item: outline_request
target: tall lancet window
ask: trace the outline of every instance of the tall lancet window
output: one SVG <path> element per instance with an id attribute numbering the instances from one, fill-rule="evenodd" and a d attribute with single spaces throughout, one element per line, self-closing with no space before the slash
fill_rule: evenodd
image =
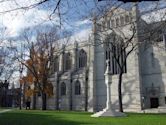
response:
<path id="1" fill-rule="evenodd" d="M 75 83 L 75 95 L 80 95 L 81 93 L 81 85 L 79 81 L 77 80 Z"/>
<path id="2" fill-rule="evenodd" d="M 70 53 L 65 53 L 65 70 L 70 70 L 71 68 L 72 62 L 72 58 Z"/>
<path id="3" fill-rule="evenodd" d="M 122 69 L 123 74 L 124 73 L 128 72 L 127 71 L 126 56 L 126 52 L 123 45 L 123 42 L 118 42 L 123 39 L 119 39 L 119 37 L 117 42 L 116 40 L 117 38 L 116 37 L 118 36 L 107 39 L 105 50 L 105 54 L 106 60 L 108 59 L 110 60 L 109 65 L 110 63 L 110 70 L 112 74 L 119 74 Z"/>
<path id="4" fill-rule="evenodd" d="M 125 18 L 125 23 L 129 23 L 130 19 L 129 15 L 126 15 Z"/>
<path id="5" fill-rule="evenodd" d="M 118 17 L 116 20 L 116 27 L 120 26 L 120 21 Z"/>
<path id="6" fill-rule="evenodd" d="M 120 20 L 122 26 L 125 24 L 124 19 L 123 15 L 122 17 L 121 15 Z"/>
<path id="7" fill-rule="evenodd" d="M 63 84 L 62 82 L 60 88 L 61 96 L 67 95 L 66 94 L 66 85 L 63 81 Z"/>
<path id="8" fill-rule="evenodd" d="M 54 72 L 60 71 L 59 70 L 59 59 L 60 58 L 56 57 L 54 59 Z"/>
<path id="9" fill-rule="evenodd" d="M 115 21 L 113 20 L 111 20 L 111 27 L 115 27 Z"/>
<path id="10" fill-rule="evenodd" d="M 153 69 L 155 66 L 155 59 L 153 51 L 151 54 L 151 62 Z"/>
<path id="11" fill-rule="evenodd" d="M 79 52 L 79 68 L 81 68 L 86 67 L 87 63 L 87 54 L 82 48 Z"/>

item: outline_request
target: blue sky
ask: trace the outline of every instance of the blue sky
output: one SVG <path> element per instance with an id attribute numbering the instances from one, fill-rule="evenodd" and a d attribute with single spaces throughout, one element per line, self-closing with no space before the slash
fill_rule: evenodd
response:
<path id="1" fill-rule="evenodd" d="M 59 25 L 59 20 L 57 12 L 56 12 L 51 16 L 52 20 L 50 22 L 49 17 L 52 12 L 53 12 L 54 6 L 57 3 L 53 2 L 56 0 L 51 0 L 51 2 L 47 2 L 44 4 L 35 8 L 27 10 L 22 10 L 14 11 L 9 13 L 1 14 L 0 17 L 0 22 L 1 26 L 7 27 L 5 28 L 7 29 L 6 34 L 10 37 L 15 37 L 19 35 L 24 28 L 33 27 L 39 26 L 37 27 L 39 27 L 43 25 Z M 80 29 L 89 28 L 90 26 L 90 22 L 85 19 L 85 16 L 87 16 L 90 10 L 87 9 L 92 9 L 92 2 L 86 2 L 89 4 L 88 7 L 83 3 L 77 0 L 76 1 L 78 2 L 71 1 L 73 0 L 67 2 L 67 0 L 66 1 L 66 2 L 63 2 L 60 7 L 60 10 L 62 14 L 61 17 L 62 17 L 61 20 L 62 24 L 63 24 L 61 28 L 64 29 L 70 30 L 76 32 L 80 31 Z M 1 6 L 0 12 L 2 12 L 8 10 L 13 9 L 18 7 L 18 5 L 13 3 L 14 2 L 7 3 L 9 2 L 4 2 Z M 19 2 L 19 6 L 28 6 L 34 3 L 35 3 L 36 0 L 29 0 L 31 1 L 35 1 L 30 3 L 26 0 L 23 3 L 22 0 L 15 0 Z M 94 0 L 90 0 L 88 1 L 92 1 Z"/>
<path id="2" fill-rule="evenodd" d="M 0 21 L 1 27 L 5 27 L 6 29 L 6 33 L 5 31 L 6 36 L 11 37 L 16 37 L 20 35 L 23 30 L 24 29 L 29 27 L 33 28 L 37 27 L 41 27 L 44 25 L 54 25 L 58 26 L 60 21 L 58 17 L 58 15 L 57 10 L 51 17 L 51 22 L 49 19 L 51 13 L 52 13 L 57 1 L 58 0 L 51 0 L 35 8 L 24 10 L 19 10 L 8 13 L 0 13 Z M 97 2 L 97 0 L 62 0 L 61 4 L 60 5 L 60 10 L 62 14 L 61 17 L 62 26 L 61 29 L 63 30 L 67 30 L 73 32 L 73 34 L 80 33 L 85 33 L 87 32 L 82 30 L 89 30 L 92 26 L 90 21 L 89 21 L 95 11 L 99 12 L 102 7 L 107 8 L 111 5 L 117 5 L 122 3 L 120 1 L 118 4 L 116 0 L 106 0 L 101 2 Z M 2 12 L 13 9 L 15 8 L 29 6 L 41 0 L 15 0 L 15 2 L 11 0 L 12 1 L 8 1 L 0 3 L 1 9 L 0 7 L 0 12 Z M 157 5 L 150 2 L 140 2 L 140 7 L 142 11 L 149 9 L 156 6 Z M 162 0 L 160 5 L 158 6 L 166 6 L 166 1 Z M 127 8 L 132 3 L 128 3 L 126 5 Z M 83 35 L 85 34 L 80 34 Z"/>

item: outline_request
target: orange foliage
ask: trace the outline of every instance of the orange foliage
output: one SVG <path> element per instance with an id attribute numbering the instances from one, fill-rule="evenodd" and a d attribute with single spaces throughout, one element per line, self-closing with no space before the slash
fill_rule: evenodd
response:
<path id="1" fill-rule="evenodd" d="M 33 75 L 29 74 L 28 74 L 26 78 L 26 80 L 27 82 L 32 84 L 34 82 L 34 78 Z"/>
<path id="2" fill-rule="evenodd" d="M 47 64 L 48 59 L 49 59 L 47 55 L 43 53 L 38 53 L 33 47 L 31 53 L 31 57 L 30 59 L 26 61 L 26 63 L 29 69 L 31 69 L 33 72 L 35 69 L 35 72 L 38 78 L 37 78 L 30 72 L 29 71 L 27 75 L 24 79 L 23 81 L 21 78 L 20 82 L 21 84 L 24 80 L 24 82 L 29 84 L 33 84 L 36 79 L 39 81 L 36 81 L 38 85 L 39 84 L 44 82 L 42 81 L 45 73 L 46 75 L 48 71 L 48 70 L 49 69 L 45 68 Z M 35 93 L 42 91 L 44 91 L 50 98 L 53 94 L 53 85 L 51 83 L 47 83 L 45 88 L 42 90 L 36 89 L 36 87 L 33 91 L 32 89 L 28 90 L 28 88 L 25 92 L 25 95 L 28 96 L 32 96 L 34 92 Z"/>
<path id="3" fill-rule="evenodd" d="M 25 96 L 29 97 L 32 96 L 34 91 L 31 89 L 26 89 L 25 92 Z"/>
<path id="4" fill-rule="evenodd" d="M 26 64 L 29 66 L 33 64 L 32 59 L 31 61 L 30 59 L 26 61 Z"/>

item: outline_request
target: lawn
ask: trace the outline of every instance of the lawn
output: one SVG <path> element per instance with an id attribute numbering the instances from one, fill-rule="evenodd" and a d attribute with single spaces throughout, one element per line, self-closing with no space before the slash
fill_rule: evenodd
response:
<path id="1" fill-rule="evenodd" d="M 166 114 L 140 114 L 128 113 L 128 116 L 126 117 L 112 118 L 114 117 L 96 118 L 92 118 L 90 117 L 91 113 L 83 112 L 69 112 L 59 111 L 61 112 L 55 111 L 42 111 L 24 110 L 20 111 L 18 110 L 15 110 L 0 114 L 0 125 L 166 125 Z"/>
<path id="2" fill-rule="evenodd" d="M 4 107 L 0 107 L 0 112 L 6 110 L 10 109 L 14 109 L 14 108 Z M 17 108 L 15 108 L 15 109 L 16 109 Z"/>
<path id="3" fill-rule="evenodd" d="M 0 111 L 2 111 L 6 109 L 8 108 L 6 108 L 0 107 Z"/>

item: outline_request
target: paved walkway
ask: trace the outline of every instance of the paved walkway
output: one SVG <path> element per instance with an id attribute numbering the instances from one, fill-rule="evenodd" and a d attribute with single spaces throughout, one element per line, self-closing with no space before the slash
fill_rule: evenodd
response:
<path id="1" fill-rule="evenodd" d="M 13 110 L 11 109 L 5 109 L 1 111 L 0 110 L 0 114 L 3 113 Z"/>

